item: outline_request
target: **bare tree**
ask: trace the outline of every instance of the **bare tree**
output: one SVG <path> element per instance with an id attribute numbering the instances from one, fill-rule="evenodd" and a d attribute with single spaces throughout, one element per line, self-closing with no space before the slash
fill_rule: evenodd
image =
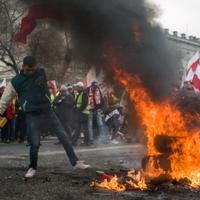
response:
<path id="1" fill-rule="evenodd" d="M 4 63 L 6 66 L 11 67 L 17 74 L 18 72 L 18 65 L 21 61 L 22 56 L 24 53 L 24 46 L 21 46 L 21 44 L 16 44 L 13 39 L 13 37 L 18 30 L 20 20 L 24 12 L 24 9 L 19 0 L 0 0 L 0 52 L 0 61 Z"/>
<path id="2" fill-rule="evenodd" d="M 19 43 L 13 42 L 14 35 L 18 32 L 20 27 L 21 19 L 27 8 L 24 7 L 24 4 L 21 4 L 22 0 L 0 0 L 0 62 L 2 63 L 10 69 L 14 70 L 17 74 L 19 70 L 18 66 L 21 62 L 23 57 L 28 53 L 35 56 L 40 64 L 45 68 L 46 68 L 48 79 L 52 79 L 56 80 L 61 83 L 71 81 L 81 80 L 81 76 L 85 76 L 85 70 L 83 74 L 82 68 L 85 68 L 84 65 L 77 62 L 73 59 L 71 48 L 71 40 L 70 33 L 64 30 L 67 29 L 60 29 L 54 20 L 37 20 L 37 25 L 33 32 L 29 36 L 26 45 Z"/>

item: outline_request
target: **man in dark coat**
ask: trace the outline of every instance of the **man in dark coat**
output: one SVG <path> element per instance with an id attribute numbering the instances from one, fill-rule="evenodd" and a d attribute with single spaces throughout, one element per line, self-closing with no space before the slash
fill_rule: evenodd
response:
<path id="1" fill-rule="evenodd" d="M 71 137 L 71 130 L 72 132 L 70 125 L 70 121 L 73 113 L 73 109 L 75 105 L 75 99 L 73 95 L 68 92 L 68 88 L 64 85 L 62 85 L 60 89 L 59 93 L 55 98 L 53 102 L 54 108 L 56 113 L 69 137 L 70 139 Z"/>
<path id="2" fill-rule="evenodd" d="M 40 140 L 41 128 L 46 125 L 51 126 L 54 132 L 63 146 L 69 159 L 73 167 L 84 169 L 90 167 L 89 165 L 85 165 L 83 162 L 78 159 L 76 155 L 65 131 L 58 118 L 54 112 L 51 105 L 50 94 L 48 90 L 46 75 L 44 70 L 37 67 L 35 58 L 31 56 L 24 57 L 21 73 L 15 76 L 7 86 L 4 92 L 0 101 L 0 115 L 3 115 L 9 102 L 17 95 L 19 99 L 19 102 L 23 109 L 26 114 L 27 131 L 30 142 L 30 165 L 25 177 L 29 178 L 33 177 L 36 173 L 37 166 L 38 154 L 40 144 Z"/>

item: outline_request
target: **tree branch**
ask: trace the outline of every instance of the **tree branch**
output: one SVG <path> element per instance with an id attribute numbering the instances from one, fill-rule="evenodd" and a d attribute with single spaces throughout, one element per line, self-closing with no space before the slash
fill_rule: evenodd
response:
<path id="1" fill-rule="evenodd" d="M 12 68 L 15 72 L 17 74 L 19 73 L 15 59 L 13 55 L 9 49 L 0 41 L 0 45 L 3 52 L 0 59 L 2 62 L 8 66 L 12 67 Z M 7 61 L 5 58 L 6 54 L 8 57 L 11 61 L 12 62 Z"/>

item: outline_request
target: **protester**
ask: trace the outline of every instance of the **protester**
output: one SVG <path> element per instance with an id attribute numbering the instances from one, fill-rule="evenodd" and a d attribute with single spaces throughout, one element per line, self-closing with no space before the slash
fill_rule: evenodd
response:
<path id="1" fill-rule="evenodd" d="M 78 121 L 76 129 L 74 134 L 72 138 L 72 144 L 76 146 L 77 144 L 78 139 L 79 139 L 80 135 L 81 127 L 84 135 L 84 143 L 85 145 L 89 145 L 90 143 L 90 141 L 88 129 L 88 121 L 89 111 L 88 96 L 87 92 L 84 88 L 84 86 L 82 82 L 78 82 L 76 85 L 76 89 L 78 93 L 76 97 L 76 108 L 78 119 Z"/>
<path id="2" fill-rule="evenodd" d="M 4 143 L 10 143 L 12 140 L 12 132 L 13 130 L 12 121 L 14 118 L 14 112 L 11 104 L 9 104 L 6 109 L 5 113 L 3 115 L 7 120 L 7 122 L 3 128 L 2 127 L 1 134 L 1 141 Z"/>
<path id="3" fill-rule="evenodd" d="M 8 134 L 8 130 L 9 132 L 8 128 L 8 124 L 6 116 L 6 111 L 3 111 L 5 112 L 1 115 L 6 118 L 6 122 L 3 128 L 1 128 L 1 142 L 3 143 L 7 143 L 7 140 L 9 139 L 6 139 Z M 2 96 L 5 89 L 5 87 L 3 86 L 1 87 L 0 88 L 0 98 Z"/>
<path id="4" fill-rule="evenodd" d="M 54 108 L 57 115 L 63 126 L 69 137 L 70 139 L 71 137 L 71 131 L 72 131 L 70 127 L 70 121 L 73 110 L 73 108 L 75 105 L 75 100 L 71 93 L 68 92 L 68 88 L 64 85 L 61 85 L 61 87 L 58 94 L 55 98 L 53 102 Z"/>
<path id="5" fill-rule="evenodd" d="M 73 86 L 71 84 L 67 84 L 67 94 L 69 94 L 73 96 L 75 100 L 75 95 Z"/>
<path id="6" fill-rule="evenodd" d="M 48 89 L 50 93 L 50 98 L 51 102 L 53 102 L 55 98 L 59 93 L 57 90 L 57 88 L 54 84 L 53 82 L 49 81 L 48 80 L 47 86 L 48 84 Z"/>
<path id="7" fill-rule="evenodd" d="M 119 100 L 114 93 L 114 90 L 111 88 L 107 90 L 106 97 L 107 106 L 109 107 L 113 106 L 118 103 L 119 103 Z"/>
<path id="8" fill-rule="evenodd" d="M 90 112 L 89 117 L 89 124 L 88 122 L 89 130 L 89 134 L 92 141 L 94 138 L 94 133 L 93 129 L 94 125 L 93 122 L 96 121 L 98 133 L 98 136 L 102 142 L 106 142 L 106 132 L 107 134 L 106 128 L 104 124 L 103 117 L 103 112 L 105 104 L 104 101 L 100 88 L 98 87 L 98 83 L 95 81 L 93 81 L 88 89 L 89 99 Z"/>
<path id="9" fill-rule="evenodd" d="M 90 166 L 83 163 L 83 161 L 79 161 L 73 149 L 65 131 L 59 120 L 54 112 L 53 112 L 50 100 L 50 96 L 47 85 L 46 75 L 43 69 L 38 68 L 36 62 L 35 58 L 31 56 L 24 57 L 23 63 L 22 70 L 20 74 L 15 76 L 8 85 L 5 90 L 0 101 L 0 115 L 3 115 L 5 111 L 7 106 L 16 95 L 18 95 L 20 105 L 22 105 L 24 110 L 26 113 L 27 133 L 29 134 L 30 144 L 30 165 L 25 177 L 29 178 L 33 177 L 36 173 L 40 140 L 41 127 L 47 125 L 47 124 L 52 126 L 56 135 L 63 146 L 68 156 L 71 163 L 75 168 L 79 168 L 84 169 L 90 167 Z"/>
<path id="10" fill-rule="evenodd" d="M 74 91 L 74 89 L 72 85 L 68 84 L 67 87 L 67 96 L 73 96 L 71 97 L 70 98 L 74 97 L 73 98 L 74 100 L 74 105 L 70 107 L 68 111 L 69 111 L 68 114 L 68 124 L 72 134 L 73 134 L 77 126 L 77 123 L 78 119 L 77 121 L 76 110 L 76 103 L 75 101 L 76 97 Z"/>
<path id="11" fill-rule="evenodd" d="M 173 104 L 175 104 L 180 109 L 183 114 L 188 114 L 186 113 L 195 114 L 200 113 L 200 95 L 198 92 L 196 93 L 192 84 L 190 81 L 185 81 L 183 87 L 181 88 L 176 88 L 176 91 L 174 91 Z"/>

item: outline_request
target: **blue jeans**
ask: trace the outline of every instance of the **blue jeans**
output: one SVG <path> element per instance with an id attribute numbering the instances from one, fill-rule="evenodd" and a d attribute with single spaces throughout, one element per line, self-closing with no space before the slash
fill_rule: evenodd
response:
<path id="1" fill-rule="evenodd" d="M 90 140 L 93 140 L 94 138 L 93 123 L 94 119 L 96 120 L 98 131 L 98 137 L 102 138 L 100 139 L 105 139 L 106 135 L 107 135 L 107 131 L 104 123 L 102 115 L 102 111 L 100 109 L 98 110 L 90 111 L 88 122 L 88 128 L 89 132 Z"/>
<path id="2" fill-rule="evenodd" d="M 74 166 L 75 166 L 78 159 L 74 151 L 67 134 L 64 129 L 56 115 L 53 110 L 51 110 L 39 113 L 27 113 L 26 116 L 27 132 L 30 144 L 30 163 L 29 167 L 36 169 L 37 167 L 38 154 L 40 143 L 40 137 L 42 129 L 45 126 L 51 126 L 52 129 L 58 138 L 60 142 L 63 146 L 70 161 L 73 167 Z"/>
<path id="3" fill-rule="evenodd" d="M 77 113 L 78 115 L 78 121 L 76 129 L 74 135 L 72 137 L 72 144 L 76 146 L 77 144 L 77 142 L 80 136 L 81 129 L 82 129 L 84 136 L 84 142 L 85 144 L 89 144 L 90 142 L 90 140 L 88 130 L 88 114 L 81 113 Z"/>

